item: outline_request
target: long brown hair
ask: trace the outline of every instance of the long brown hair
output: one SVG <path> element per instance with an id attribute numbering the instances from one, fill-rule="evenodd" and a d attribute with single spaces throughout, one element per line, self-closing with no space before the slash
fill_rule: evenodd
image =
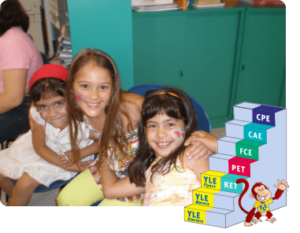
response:
<path id="1" fill-rule="evenodd" d="M 23 7 L 21 3 L 17 0 L 7 0 L 3 2 L 2 2 L 0 10 L 0 36 L 1 36 L 8 30 L 13 27 L 21 26 L 21 27 L 25 33 L 28 31 L 29 25 L 29 17 Z"/>
<path id="2" fill-rule="evenodd" d="M 92 62 L 97 66 L 108 70 L 112 81 L 112 89 L 109 103 L 104 109 L 106 117 L 102 133 L 103 137 L 101 139 L 99 151 L 100 151 L 98 165 L 105 161 L 112 164 L 113 158 L 108 156 L 108 148 L 109 144 L 113 145 L 112 154 L 116 156 L 116 151 L 120 151 L 121 155 L 124 155 L 122 147 L 127 144 L 127 140 L 121 122 L 119 113 L 122 113 L 129 120 L 128 129 L 133 130 L 132 124 L 127 112 L 120 110 L 120 105 L 123 101 L 122 96 L 123 92 L 121 88 L 119 73 L 116 65 L 112 58 L 104 52 L 96 49 L 89 49 L 87 48 L 80 51 L 74 58 L 70 66 L 67 82 L 67 100 L 69 125 L 74 125 L 74 133 L 73 131 L 73 127 L 70 127 L 70 132 L 72 149 L 75 161 L 79 161 L 80 159 L 79 151 L 76 142 L 78 132 L 77 121 L 83 121 L 84 112 L 79 107 L 76 103 L 74 92 L 74 82 L 77 74 L 83 67 Z"/>
<path id="3" fill-rule="evenodd" d="M 142 114 L 138 129 L 139 141 L 139 147 L 135 159 L 130 164 L 128 168 L 128 174 L 131 182 L 133 182 L 138 186 L 144 186 L 146 181 L 145 174 L 146 170 L 150 167 L 151 163 L 155 160 L 156 156 L 152 148 L 148 145 L 145 130 L 146 124 L 148 120 L 158 114 L 164 113 L 173 118 L 183 120 L 185 125 L 185 138 L 187 138 L 197 129 L 197 116 L 192 103 L 186 93 L 179 89 L 173 88 L 164 88 L 153 91 L 147 91 L 142 109 Z M 167 174 L 174 166 L 176 169 L 176 161 L 178 156 L 186 149 L 182 142 L 182 144 L 168 156 L 159 160 L 159 162 L 154 165 L 151 170 L 152 176 L 156 172 L 160 172 L 163 174 Z M 158 94 L 162 92 L 166 94 Z"/>

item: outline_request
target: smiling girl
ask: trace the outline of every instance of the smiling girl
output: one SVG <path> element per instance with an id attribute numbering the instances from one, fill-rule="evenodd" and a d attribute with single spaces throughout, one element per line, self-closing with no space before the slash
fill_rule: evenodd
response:
<path id="1" fill-rule="evenodd" d="M 120 198 L 130 195 L 137 195 L 144 192 L 143 206 L 164 205 L 166 206 L 175 205 L 183 206 L 192 204 L 192 190 L 201 186 L 200 181 L 200 174 L 208 169 L 208 159 L 203 157 L 196 161 L 191 162 L 184 154 L 186 148 L 183 143 L 186 137 L 189 137 L 197 127 L 197 119 L 195 111 L 189 98 L 183 91 L 173 88 L 164 88 L 158 90 L 147 92 L 142 109 L 142 118 L 139 125 L 139 135 L 140 143 L 136 157 L 130 164 L 128 169 L 129 177 L 120 180 L 116 179 L 108 167 L 102 164 L 101 168 L 103 172 L 102 182 L 104 190 L 104 196 L 107 198 Z M 216 152 L 216 143 L 217 139 L 215 136 L 208 145 L 211 150 Z M 104 201 L 99 205 L 105 205 Z"/>
<path id="2" fill-rule="evenodd" d="M 140 119 L 141 108 L 144 98 L 138 95 L 121 90 L 121 86 L 119 74 L 116 64 L 110 56 L 102 51 L 94 49 L 84 49 L 75 56 L 70 66 L 67 84 L 67 98 L 69 113 L 69 123 L 80 122 L 85 122 L 94 137 L 100 140 L 99 155 L 96 161 L 86 170 L 79 175 L 62 190 L 57 198 L 58 205 L 90 205 L 97 201 L 103 199 L 102 184 L 100 178 L 102 179 L 102 170 L 99 165 L 104 163 L 108 165 L 116 178 L 122 178 L 127 176 L 127 170 L 128 166 L 135 157 L 139 140 L 137 132 L 138 123 Z M 196 155 L 207 156 L 212 153 L 202 144 L 196 142 L 185 151 L 191 156 Z M 141 205 L 142 200 L 142 196 L 138 195 L 133 197 L 127 197 L 115 202 L 111 202 L 112 205 Z M 75 160 L 79 160 L 79 155 L 77 151 L 76 139 L 78 130 L 70 128 L 72 147 Z"/>
<path id="3" fill-rule="evenodd" d="M 77 127 L 80 129 L 77 138 L 80 151 L 80 155 L 84 162 L 73 163 L 71 166 L 65 166 L 59 162 L 59 157 L 66 156 L 72 157 L 69 132 L 67 108 L 65 96 L 66 94 L 66 82 L 68 70 L 59 65 L 51 64 L 47 64 L 38 69 L 34 74 L 30 82 L 30 97 L 33 105 L 30 109 L 29 117 L 31 130 L 17 139 L 8 149 L 0 151 L 0 186 L 8 195 L 11 199 L 8 205 L 17 205 L 19 206 L 28 204 L 35 189 L 41 184 L 48 187 L 51 183 L 57 180 L 67 180 L 76 175 L 76 173 L 86 168 L 93 156 L 89 156 L 97 152 L 98 147 L 98 142 L 94 142 L 89 139 L 89 133 L 84 123 L 77 123 Z M 17 180 L 16 185 L 10 179 Z"/>

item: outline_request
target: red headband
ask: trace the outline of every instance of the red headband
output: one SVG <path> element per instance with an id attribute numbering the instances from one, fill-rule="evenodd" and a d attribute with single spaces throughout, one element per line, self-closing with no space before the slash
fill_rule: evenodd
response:
<path id="1" fill-rule="evenodd" d="M 36 70 L 31 79 L 29 85 L 29 90 L 30 90 L 32 85 L 37 81 L 43 78 L 55 78 L 60 79 L 66 82 L 67 81 L 68 71 L 66 68 L 60 65 L 56 64 L 46 64 L 42 66 L 37 70 Z"/>

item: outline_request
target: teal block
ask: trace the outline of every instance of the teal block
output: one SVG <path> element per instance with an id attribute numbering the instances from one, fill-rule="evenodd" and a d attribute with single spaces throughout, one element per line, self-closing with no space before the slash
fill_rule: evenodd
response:
<path id="1" fill-rule="evenodd" d="M 236 180 L 241 178 L 246 179 L 248 179 L 248 177 L 235 175 L 231 174 L 228 174 L 221 177 L 221 190 L 223 191 L 237 193 L 242 193 L 243 188 L 242 183 L 240 184 L 236 184 Z"/>
<path id="2" fill-rule="evenodd" d="M 267 143 L 267 130 L 273 127 L 273 126 L 266 125 L 254 123 L 250 123 L 244 126 L 244 139 L 263 143 Z"/>

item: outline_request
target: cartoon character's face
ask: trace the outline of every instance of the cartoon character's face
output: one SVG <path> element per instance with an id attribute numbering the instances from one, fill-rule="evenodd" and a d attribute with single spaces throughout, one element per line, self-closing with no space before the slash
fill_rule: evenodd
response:
<path id="1" fill-rule="evenodd" d="M 156 156 L 161 157 L 166 157 L 179 147 L 183 143 L 185 136 L 185 126 L 184 121 L 180 119 L 176 119 L 172 118 L 165 114 L 157 114 L 148 120 L 145 127 L 147 141 L 149 145 L 154 151 Z"/>
<path id="2" fill-rule="evenodd" d="M 266 189 L 264 185 L 262 185 L 253 189 L 257 193 L 256 198 L 256 199 L 262 203 L 266 202 L 267 201 L 271 198 L 271 193 L 268 188 Z"/>
<path id="3" fill-rule="evenodd" d="M 83 67 L 77 74 L 75 78 L 74 85 L 74 92 L 76 101 L 78 105 L 85 114 L 89 117 L 98 117 L 102 114 L 104 114 L 104 109 L 109 103 L 111 95 L 112 89 L 112 78 L 111 78 L 108 70 L 104 68 L 96 66 L 92 63 L 89 63 Z"/>
<path id="4" fill-rule="evenodd" d="M 54 96 L 56 97 L 51 97 L 46 99 L 42 99 L 36 102 L 35 105 L 40 113 L 40 115 L 43 119 L 54 127 L 56 128 L 60 128 L 62 130 L 68 125 L 68 121 L 66 107 L 66 101 L 65 97 L 59 96 Z"/>

